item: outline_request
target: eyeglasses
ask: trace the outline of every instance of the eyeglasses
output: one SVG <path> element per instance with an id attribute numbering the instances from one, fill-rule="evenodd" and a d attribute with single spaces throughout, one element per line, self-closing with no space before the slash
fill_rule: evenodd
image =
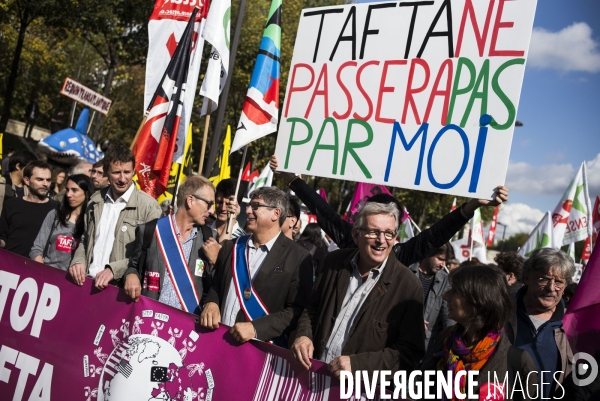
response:
<path id="1" fill-rule="evenodd" d="M 358 230 L 362 231 L 365 238 L 374 239 L 379 238 L 382 233 L 387 241 L 392 240 L 396 237 L 397 233 L 398 232 L 392 231 L 382 231 L 374 229 L 370 229 L 358 228 Z"/>
<path id="2" fill-rule="evenodd" d="M 208 204 L 207 205 L 209 209 L 212 208 L 215 203 L 214 201 L 210 201 L 204 198 L 194 194 L 190 195 L 199 200 L 201 200 Z"/>
<path id="3" fill-rule="evenodd" d="M 271 208 L 269 209 L 276 208 L 273 206 L 258 202 L 250 202 L 249 205 L 250 206 L 252 210 L 256 210 L 261 207 Z"/>
<path id="4" fill-rule="evenodd" d="M 566 281 L 552 279 L 545 277 L 538 277 L 537 282 L 540 287 L 544 287 L 548 286 L 548 284 L 552 283 L 554 288 L 560 291 L 560 290 L 564 289 L 566 285 Z"/>

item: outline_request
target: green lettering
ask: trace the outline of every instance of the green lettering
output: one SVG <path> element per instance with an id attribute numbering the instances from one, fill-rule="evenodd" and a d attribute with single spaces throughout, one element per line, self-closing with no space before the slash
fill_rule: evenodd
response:
<path id="1" fill-rule="evenodd" d="M 480 99 L 481 101 L 480 116 L 486 114 L 487 114 L 488 86 L 489 82 L 489 59 L 486 59 L 483 64 L 473 88 L 470 98 L 462 118 L 460 125 L 461 129 L 465 127 L 475 99 Z M 482 85 L 483 80 L 483 87 L 479 90 Z"/>
<path id="2" fill-rule="evenodd" d="M 499 84 L 499 77 L 502 72 L 507 68 L 513 65 L 522 65 L 525 63 L 525 59 L 521 58 L 509 60 L 501 65 L 494 74 L 492 78 L 492 88 L 494 92 L 499 98 L 506 107 L 508 114 L 507 121 L 503 124 L 499 124 L 494 120 L 491 124 L 492 128 L 499 130 L 503 130 L 507 129 L 513 125 L 516 117 L 516 112 L 514 104 L 501 88 Z"/>
<path id="3" fill-rule="evenodd" d="M 316 154 L 317 150 L 330 150 L 334 151 L 333 158 L 333 163 L 332 174 L 337 174 L 337 163 L 339 143 L 338 142 L 338 129 L 337 124 L 334 118 L 330 117 L 324 120 L 315 145 L 306 170 L 310 171 Z M 331 123 L 333 125 L 334 135 L 334 144 L 332 145 L 322 144 L 320 143 L 327 124 L 327 123 Z"/>
<path id="4" fill-rule="evenodd" d="M 372 129 L 368 123 L 362 120 L 355 119 L 351 119 L 348 121 L 348 125 L 341 168 L 340 174 L 345 175 L 345 168 L 348 154 L 351 154 L 357 164 L 367 179 L 368 178 L 372 178 L 372 176 L 357 154 L 355 150 L 356 149 L 365 147 L 371 144 L 373 139 L 373 133 Z M 363 126 L 367 133 L 367 139 L 361 142 L 352 142 L 350 141 L 352 130 L 352 125 L 357 124 Z"/>
<path id="5" fill-rule="evenodd" d="M 289 159 L 291 147 L 297 145 L 302 145 L 310 141 L 312 137 L 313 131 L 311 126 L 307 120 L 300 118 L 296 118 L 292 117 L 287 119 L 287 121 L 292 123 L 292 126 L 290 135 L 290 139 L 288 145 L 286 157 L 284 165 L 284 168 L 287 169 L 289 164 Z M 304 124 L 308 130 L 308 134 L 306 138 L 298 141 L 294 141 L 294 134 L 297 121 L 298 122 Z"/>
<path id="6" fill-rule="evenodd" d="M 467 58 L 462 57 L 458 59 L 458 64 L 456 70 L 456 75 L 454 80 L 450 103 L 446 120 L 446 124 L 451 124 L 452 116 L 456 98 L 457 96 L 466 94 L 470 92 L 474 86 L 475 80 L 476 71 L 475 66 L 471 60 Z M 469 71 L 470 75 L 469 82 L 467 86 L 461 89 L 459 89 L 460 80 L 463 67 L 467 67 Z"/>

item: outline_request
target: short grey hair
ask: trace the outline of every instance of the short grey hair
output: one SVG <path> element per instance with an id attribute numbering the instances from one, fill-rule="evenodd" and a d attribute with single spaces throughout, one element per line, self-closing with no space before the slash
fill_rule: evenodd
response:
<path id="1" fill-rule="evenodd" d="M 249 196 L 251 200 L 253 200 L 259 197 L 263 199 L 264 203 L 280 210 L 279 224 L 280 228 L 284 223 L 287 217 L 289 203 L 289 199 L 286 193 L 280 189 L 273 187 L 261 187 L 251 192 Z"/>
<path id="2" fill-rule="evenodd" d="M 354 228 L 362 228 L 367 216 L 372 215 L 381 214 L 390 215 L 394 217 L 396 222 L 395 225 L 395 230 L 398 231 L 400 223 L 400 212 L 396 204 L 392 202 L 388 203 L 367 202 L 360 210 L 357 214 L 354 224 Z"/>
<path id="3" fill-rule="evenodd" d="M 89 162 L 85 161 L 80 161 L 82 162 L 79 162 L 71 168 L 70 173 L 70 175 L 83 174 L 90 176 L 91 171 L 89 171 L 93 168 L 93 164 Z M 86 167 L 88 165 L 91 167 Z"/>
<path id="4" fill-rule="evenodd" d="M 538 273 L 545 274 L 552 270 L 556 270 L 559 274 L 563 276 L 568 284 L 572 283 L 572 278 L 575 273 L 575 268 L 573 259 L 564 252 L 560 250 L 556 250 L 551 248 L 542 248 L 534 251 L 529 258 L 525 262 L 523 266 L 522 275 L 524 277 L 528 276 L 533 273 Z"/>

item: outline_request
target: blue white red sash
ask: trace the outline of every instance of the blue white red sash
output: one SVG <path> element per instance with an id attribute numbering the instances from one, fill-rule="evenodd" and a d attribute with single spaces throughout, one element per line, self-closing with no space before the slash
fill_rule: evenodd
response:
<path id="1" fill-rule="evenodd" d="M 248 260 L 247 244 L 250 236 L 246 236 L 238 237 L 235 242 L 232 252 L 232 275 L 237 296 L 240 306 L 244 313 L 248 322 L 264 316 L 269 315 L 269 311 L 253 288 L 252 283 Z"/>
<path id="2" fill-rule="evenodd" d="M 176 232 L 175 224 L 173 215 L 169 215 L 158 220 L 156 225 L 155 234 L 157 239 L 157 243 L 163 257 L 166 268 L 182 308 L 187 312 L 194 313 L 199 313 L 200 298 L 197 293 L 194 282 L 189 270 L 187 261 Z"/>

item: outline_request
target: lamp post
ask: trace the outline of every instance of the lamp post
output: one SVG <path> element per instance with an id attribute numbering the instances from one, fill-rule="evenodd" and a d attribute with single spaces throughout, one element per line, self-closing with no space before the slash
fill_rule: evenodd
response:
<path id="1" fill-rule="evenodd" d="M 503 252 L 504 246 L 505 233 L 507 225 L 500 222 L 498 222 L 495 224 L 503 226 L 503 230 L 502 241 L 501 245 L 500 252 Z"/>

